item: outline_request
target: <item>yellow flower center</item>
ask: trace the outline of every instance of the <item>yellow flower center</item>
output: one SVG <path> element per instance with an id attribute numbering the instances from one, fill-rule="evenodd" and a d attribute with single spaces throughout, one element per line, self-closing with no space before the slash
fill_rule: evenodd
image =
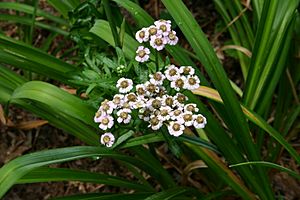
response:
<path id="1" fill-rule="evenodd" d="M 199 115 L 196 119 L 197 123 L 198 123 L 200 124 L 204 122 L 204 118 L 200 116 Z"/>
<path id="2" fill-rule="evenodd" d="M 173 130 L 175 131 L 179 131 L 180 129 L 180 124 L 176 123 L 174 123 L 172 127 Z"/>
<path id="3" fill-rule="evenodd" d="M 155 99 L 154 101 L 153 99 L 152 106 L 153 108 L 157 109 L 161 106 L 161 102 L 159 100 Z"/>
<path id="4" fill-rule="evenodd" d="M 122 88 L 127 88 L 129 85 L 130 84 L 126 81 L 122 81 L 120 85 Z"/>
<path id="5" fill-rule="evenodd" d="M 171 32 L 171 34 L 170 32 L 168 36 L 170 40 L 175 40 L 176 39 L 176 35 Z"/>
<path id="6" fill-rule="evenodd" d="M 168 31 L 167 30 L 167 26 L 163 24 L 163 25 L 160 26 L 160 30 L 162 30 L 164 32 Z"/>
<path id="7" fill-rule="evenodd" d="M 190 85 L 195 85 L 196 84 L 196 80 L 193 78 L 189 78 L 188 81 Z"/>
<path id="8" fill-rule="evenodd" d="M 104 143 L 109 143 L 111 139 L 109 136 L 104 136 L 103 139 Z"/>
<path id="9" fill-rule="evenodd" d="M 136 101 L 136 97 L 137 98 L 134 94 L 129 94 L 127 97 L 128 100 L 131 101 Z"/>
<path id="10" fill-rule="evenodd" d="M 179 110 L 175 110 L 174 113 L 175 116 L 179 116 L 181 113 L 181 111 Z"/>
<path id="11" fill-rule="evenodd" d="M 175 81 L 175 85 L 180 88 L 182 88 L 184 84 L 184 81 L 182 79 L 178 79 Z"/>
<path id="12" fill-rule="evenodd" d="M 184 117 L 183 117 L 185 121 L 191 121 L 192 119 L 192 115 L 190 114 L 185 114 Z"/>
<path id="13" fill-rule="evenodd" d="M 188 111 L 193 112 L 195 111 L 195 107 L 192 105 L 188 105 L 187 108 Z"/>
<path id="14" fill-rule="evenodd" d="M 177 74 L 177 70 L 173 69 L 172 68 L 169 72 L 169 75 L 174 76 Z"/>
<path id="15" fill-rule="evenodd" d="M 128 113 L 126 112 L 122 112 L 121 111 L 120 116 L 122 119 L 126 119 L 128 117 Z"/>
<path id="16" fill-rule="evenodd" d="M 156 35 L 157 33 L 157 29 L 153 27 L 149 29 L 149 34 L 152 35 Z"/>
<path id="17" fill-rule="evenodd" d="M 146 55 L 146 52 L 144 50 L 140 50 L 138 53 L 138 56 L 142 58 Z"/>
<path id="18" fill-rule="evenodd" d="M 185 96 L 181 94 L 180 93 L 177 97 L 178 102 L 180 103 L 184 103 L 185 99 Z"/>
<path id="19" fill-rule="evenodd" d="M 162 77 L 160 73 L 155 73 L 153 76 L 154 79 L 158 81 L 159 81 L 163 78 Z"/>
<path id="20" fill-rule="evenodd" d="M 104 120 L 103 118 L 101 123 L 105 125 L 107 125 L 109 123 L 109 119 L 108 118 L 104 118 Z"/>
<path id="21" fill-rule="evenodd" d="M 145 36 L 145 32 L 144 31 L 140 31 L 139 36 L 140 38 L 144 38 Z"/>
<path id="22" fill-rule="evenodd" d="M 185 75 L 188 75 L 190 73 L 191 69 L 189 67 L 185 67 L 183 71 Z"/>
<path id="23" fill-rule="evenodd" d="M 155 86 L 154 84 L 150 84 L 147 86 L 147 90 L 152 93 L 155 92 L 156 87 Z"/>
<path id="24" fill-rule="evenodd" d="M 145 90 L 142 88 L 138 88 L 137 93 L 140 95 L 144 95 L 145 94 Z"/>
<path id="25" fill-rule="evenodd" d="M 157 46 L 161 46 L 163 43 L 162 39 L 160 38 L 156 38 L 155 41 L 154 41 Z"/>
<path id="26" fill-rule="evenodd" d="M 101 111 L 97 111 L 95 115 L 96 118 L 100 117 L 102 113 Z"/>
<path id="27" fill-rule="evenodd" d="M 151 125 L 155 125 L 154 126 L 159 124 L 159 119 L 156 117 L 152 118 L 150 121 Z"/>
<path id="28" fill-rule="evenodd" d="M 165 101 L 168 106 L 172 106 L 173 104 L 173 98 L 172 97 L 168 97 L 168 99 L 167 97 Z"/>

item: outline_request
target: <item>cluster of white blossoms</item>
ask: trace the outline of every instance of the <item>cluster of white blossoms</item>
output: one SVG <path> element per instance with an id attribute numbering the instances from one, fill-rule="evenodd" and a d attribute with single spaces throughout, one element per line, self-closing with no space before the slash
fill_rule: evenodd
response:
<path id="1" fill-rule="evenodd" d="M 122 78 L 119 79 L 116 86 L 119 90 L 119 94 L 114 95 L 112 100 L 106 100 L 102 102 L 94 118 L 95 122 L 99 123 L 99 128 L 106 131 L 112 128 L 115 123 L 124 124 L 129 124 L 133 119 L 133 115 L 134 111 L 140 119 L 148 123 L 148 127 L 154 130 L 160 129 L 163 125 L 167 126 L 169 134 L 177 137 L 183 134 L 185 127 L 193 126 L 196 128 L 204 128 L 207 122 L 205 117 L 197 112 L 200 110 L 197 108 L 196 104 L 188 102 L 188 98 L 180 92 L 184 90 L 192 90 L 199 87 L 200 80 L 194 73 L 194 69 L 190 66 L 185 66 L 177 67 L 170 64 L 164 72 L 165 73 L 159 72 L 149 75 L 149 80 L 143 84 L 139 84 L 134 87 L 132 79 Z M 112 133 L 106 132 L 101 137 L 101 143 L 109 147 L 113 145 L 115 138 Z M 173 96 L 166 93 L 174 94 Z"/>
<path id="2" fill-rule="evenodd" d="M 152 47 L 158 51 L 160 51 L 164 49 L 165 45 L 176 45 L 178 41 L 178 38 L 175 31 L 171 29 L 171 21 L 169 20 L 159 20 L 154 22 L 154 25 L 148 26 L 150 27 L 145 27 L 138 31 L 137 31 L 135 36 L 137 41 L 140 43 L 149 42 L 151 47 Z M 144 62 L 148 61 L 149 57 L 150 51 L 149 49 L 143 46 L 139 46 L 137 50 L 136 51 L 136 58 L 135 56 L 136 61 L 140 62 Z"/>

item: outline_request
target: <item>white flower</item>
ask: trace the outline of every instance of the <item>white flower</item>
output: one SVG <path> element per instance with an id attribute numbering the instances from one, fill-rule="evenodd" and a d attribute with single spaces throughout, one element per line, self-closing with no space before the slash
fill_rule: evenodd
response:
<path id="1" fill-rule="evenodd" d="M 147 96 L 151 95 L 150 96 L 154 94 L 159 92 L 159 88 L 158 86 L 154 84 L 149 81 L 147 81 L 146 83 L 145 81 L 145 85 L 144 83 L 146 90 L 146 94 Z"/>
<path id="2" fill-rule="evenodd" d="M 174 88 L 177 92 L 178 91 L 183 88 L 185 88 L 186 77 L 184 76 L 183 76 L 179 77 L 179 78 L 172 81 L 170 85 L 172 87 L 170 88 Z"/>
<path id="3" fill-rule="evenodd" d="M 169 33 L 171 30 L 171 24 L 169 20 L 168 21 L 162 20 L 157 20 L 159 21 L 155 21 L 154 23 L 159 31 L 160 30 L 161 30 L 161 34 L 163 34 L 165 36 L 169 35 Z"/>
<path id="4" fill-rule="evenodd" d="M 156 35 L 161 35 L 162 31 L 158 29 L 157 28 L 156 26 L 152 25 L 148 27 L 148 32 L 151 40 L 152 37 L 158 36 Z"/>
<path id="5" fill-rule="evenodd" d="M 174 120 L 182 120 L 182 117 L 181 116 L 183 112 L 180 108 L 173 110 L 170 114 L 171 119 Z"/>
<path id="6" fill-rule="evenodd" d="M 139 46 L 137 50 L 136 51 L 136 55 L 135 60 L 139 62 L 144 62 L 148 61 L 150 57 L 149 58 L 150 51 L 149 49 L 143 46 Z"/>
<path id="7" fill-rule="evenodd" d="M 115 138 L 113 134 L 109 132 L 106 133 L 103 134 L 103 136 L 102 134 L 100 140 L 101 144 L 105 145 L 106 147 L 110 147 L 114 144 L 115 140 Z"/>
<path id="8" fill-rule="evenodd" d="M 106 130 L 111 128 L 114 124 L 114 119 L 113 117 L 109 115 L 104 115 L 106 116 L 102 116 L 100 120 L 100 123 L 99 128 L 103 130 Z"/>
<path id="9" fill-rule="evenodd" d="M 114 111 L 113 110 L 118 106 L 111 101 L 108 101 L 107 99 L 105 100 L 101 103 L 101 105 L 99 109 L 102 110 L 108 114 L 110 114 Z"/>
<path id="10" fill-rule="evenodd" d="M 132 109 L 136 109 L 144 106 L 144 99 L 142 97 L 138 96 L 134 93 L 130 93 L 126 95 L 125 98 L 127 104 L 129 104 L 129 107 Z"/>
<path id="11" fill-rule="evenodd" d="M 174 136 L 177 137 L 183 134 L 183 132 L 185 128 L 183 124 L 179 121 L 171 121 L 169 125 L 168 124 L 168 128 L 169 134 Z"/>
<path id="12" fill-rule="evenodd" d="M 183 107 L 181 108 L 183 109 L 185 101 L 189 100 L 188 99 L 186 96 L 180 93 L 177 93 L 174 97 L 174 104 L 179 107 Z"/>
<path id="13" fill-rule="evenodd" d="M 200 86 L 200 80 L 199 80 L 198 76 L 188 76 L 185 81 L 185 83 L 184 88 L 189 90 L 193 90 L 199 88 Z"/>
<path id="14" fill-rule="evenodd" d="M 137 41 L 140 43 L 145 42 L 147 42 L 149 39 L 149 33 L 148 28 L 142 28 L 141 30 L 137 31 L 135 36 Z"/>
<path id="15" fill-rule="evenodd" d="M 94 118 L 94 122 L 99 123 L 101 122 L 101 118 L 106 115 L 107 115 L 103 110 L 99 109 L 98 110 L 95 114 Z"/>
<path id="16" fill-rule="evenodd" d="M 180 117 L 181 117 L 184 122 L 184 125 L 187 126 L 192 126 L 194 121 L 193 113 L 188 111 L 183 113 L 182 113 Z"/>
<path id="17" fill-rule="evenodd" d="M 182 74 L 187 75 L 194 75 L 195 71 L 195 69 L 193 67 L 189 66 L 182 66 L 179 68 L 179 72 Z"/>
<path id="18" fill-rule="evenodd" d="M 152 83 L 156 85 L 162 85 L 164 80 L 165 80 L 165 75 L 160 72 L 155 72 L 157 73 L 151 74 L 149 76 L 151 84 Z"/>
<path id="19" fill-rule="evenodd" d="M 184 111 L 194 112 L 198 112 L 199 110 L 197 107 L 197 105 L 193 103 L 188 103 L 190 104 L 186 104 L 184 107 Z"/>
<path id="20" fill-rule="evenodd" d="M 170 65 L 164 73 L 166 77 L 169 81 L 172 81 L 178 79 L 180 76 L 179 69 L 174 65 Z"/>
<path id="21" fill-rule="evenodd" d="M 178 37 L 176 36 L 176 32 L 172 30 L 172 32 L 171 30 L 167 36 L 169 46 L 170 45 L 176 45 L 178 42 Z"/>
<path id="22" fill-rule="evenodd" d="M 170 114 L 172 110 L 172 108 L 168 106 L 163 106 L 159 108 L 159 112 L 160 111 L 158 116 L 157 116 L 159 120 L 164 121 L 169 120 L 171 116 L 170 115 Z"/>
<path id="23" fill-rule="evenodd" d="M 154 130 L 158 130 L 163 124 L 161 120 L 159 120 L 157 116 L 152 115 L 150 118 L 149 124 L 150 123 L 148 126 L 149 127 L 151 127 L 153 131 Z"/>
<path id="24" fill-rule="evenodd" d="M 173 96 L 167 95 L 168 94 L 162 96 L 162 105 L 165 106 L 174 107 L 175 106 Z"/>
<path id="25" fill-rule="evenodd" d="M 122 122 L 126 124 L 130 123 L 131 117 L 130 112 L 131 114 L 131 110 L 126 108 L 119 110 L 117 113 L 118 118 L 117 119 L 118 123 L 122 123 Z"/>
<path id="26" fill-rule="evenodd" d="M 119 88 L 119 92 L 122 93 L 126 93 L 130 91 L 131 91 L 131 90 L 133 87 L 133 81 L 131 79 L 121 78 L 117 81 L 117 83 L 116 87 Z"/>
<path id="27" fill-rule="evenodd" d="M 205 117 L 203 115 L 199 114 L 198 115 L 194 115 L 194 124 L 193 122 L 194 127 L 198 129 L 200 128 L 204 128 L 207 123 L 207 121 Z"/>
<path id="28" fill-rule="evenodd" d="M 126 97 L 122 94 L 118 94 L 114 95 L 112 102 L 115 104 L 117 108 L 121 107 L 124 102 L 124 97 Z"/>
<path id="29" fill-rule="evenodd" d="M 139 109 L 139 115 L 138 115 L 140 119 L 143 119 L 145 121 L 149 121 L 150 120 L 150 116 L 151 112 L 148 108 L 143 108 Z"/>
<path id="30" fill-rule="evenodd" d="M 146 86 L 143 84 L 139 84 L 137 85 L 136 86 L 136 93 L 140 96 L 145 96 L 147 91 L 146 90 Z"/>
<path id="31" fill-rule="evenodd" d="M 155 97 L 157 98 L 152 98 L 146 102 L 146 104 L 147 108 L 151 110 L 152 111 L 160 108 L 162 104 L 162 100 L 161 102 L 162 99 L 159 97 Z"/>
<path id="32" fill-rule="evenodd" d="M 163 48 L 164 50 L 164 48 L 167 43 L 167 42 L 166 38 L 165 38 L 160 35 L 156 36 L 151 37 L 150 41 L 150 45 L 155 49 L 158 51 L 161 51 Z"/>

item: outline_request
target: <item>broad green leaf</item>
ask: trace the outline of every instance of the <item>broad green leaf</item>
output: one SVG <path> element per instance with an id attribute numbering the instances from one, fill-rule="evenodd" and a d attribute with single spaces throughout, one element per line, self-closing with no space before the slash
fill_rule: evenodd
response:
<path id="1" fill-rule="evenodd" d="M 177 196 L 179 196 L 185 193 L 189 193 L 191 192 L 189 188 L 181 187 L 176 187 L 174 188 L 157 193 L 150 196 L 144 199 L 145 200 L 168 200 L 172 199 Z"/>
<path id="2" fill-rule="evenodd" d="M 268 91 L 268 86 L 270 85 L 269 89 L 273 88 L 277 85 L 279 78 L 278 78 L 285 66 L 285 61 L 287 57 L 289 49 L 283 46 L 290 43 L 291 37 L 287 37 L 289 29 L 293 29 L 290 25 L 295 16 L 295 12 L 299 4 L 299 0 L 276 1 L 272 0 L 266 0 L 263 7 L 262 16 L 261 16 L 253 50 L 253 55 L 251 61 L 249 75 L 247 79 L 244 95 L 244 103 L 251 109 L 255 109 L 259 101 L 260 97 L 269 99 L 275 89 L 272 89 L 266 97 L 264 97 Z M 276 79 L 271 81 L 276 71 L 277 71 Z M 284 53 L 282 50 L 284 47 Z"/>
<path id="3" fill-rule="evenodd" d="M 112 34 L 110 27 L 108 22 L 104 20 L 97 20 L 93 27 L 90 30 L 90 32 L 96 35 L 114 47 L 116 46 Z M 122 49 L 126 57 L 133 60 L 134 59 L 136 54 L 136 50 L 140 44 L 133 38 L 128 34 L 126 32 L 124 35 L 124 43 Z M 153 53 L 151 53 L 150 58 L 150 59 L 155 60 L 155 57 Z M 149 63 L 148 65 L 153 68 L 155 68 L 155 64 L 153 63 Z M 160 58 L 159 62 L 162 63 L 162 61 Z"/>
<path id="4" fill-rule="evenodd" d="M 229 80 L 217 56 L 202 30 L 188 9 L 181 0 L 174 1 L 170 0 L 161 0 L 176 22 L 205 68 L 212 82 L 217 89 L 223 101 L 227 116 L 226 123 L 239 144 L 244 147 L 244 151 L 249 160 L 260 160 L 260 156 L 253 142 L 247 122 L 237 99 L 230 84 Z M 255 173 L 257 173 L 261 184 L 264 188 L 264 190 L 257 186 L 256 189 L 262 199 L 273 199 L 273 196 L 270 185 L 265 172 L 261 168 L 254 167 Z"/>
<path id="5" fill-rule="evenodd" d="M 73 10 L 80 4 L 80 0 L 63 0 L 65 1 L 57 0 L 47 0 L 47 2 L 51 5 L 58 11 L 66 18 L 68 18 L 68 12 L 72 11 Z"/>
<path id="6" fill-rule="evenodd" d="M 244 199 L 249 199 L 253 200 L 256 199 L 255 195 L 246 187 L 245 186 L 239 178 L 226 166 L 225 165 L 217 155 L 209 150 L 205 149 L 201 147 L 199 148 L 195 148 L 196 146 L 187 143 L 186 145 L 193 151 L 200 156 L 203 160 L 208 166 L 211 169 L 215 172 L 216 176 L 220 177 L 223 180 Z"/>
<path id="7" fill-rule="evenodd" d="M 10 187 L 14 185 L 19 179 L 31 171 L 37 168 L 55 163 L 59 163 L 73 160 L 83 158 L 99 156 L 102 157 L 108 157 L 130 163 L 148 173 L 158 181 L 163 181 L 162 179 L 166 174 L 166 170 L 162 175 L 161 172 L 163 171 L 157 169 L 148 162 L 144 160 L 138 159 L 131 156 L 127 156 L 113 151 L 108 148 L 84 146 L 80 146 L 76 147 L 71 147 L 54 149 L 50 150 L 46 150 L 25 155 L 17 158 L 4 165 L 0 170 L 0 197 L 3 197 Z"/>
<path id="8" fill-rule="evenodd" d="M 69 196 L 56 198 L 52 199 L 53 200 L 133 200 L 144 199 L 148 196 L 152 194 L 153 193 L 149 193 L 125 194 L 120 194 L 102 193 L 95 193 L 93 194 L 86 194 Z"/>
<path id="9" fill-rule="evenodd" d="M 18 11 L 23 12 L 29 14 L 33 14 L 34 12 L 34 7 L 29 5 L 20 3 L 12 2 L 0 2 L 0 9 L 9 9 Z M 37 9 L 36 11 L 36 15 L 39 16 L 44 17 L 60 24 L 68 26 L 68 22 L 65 20 L 50 13 L 44 11 L 40 9 Z"/>
<path id="10" fill-rule="evenodd" d="M 2 14 L 0 14 L 0 21 L 13 22 L 22 24 L 27 25 L 31 25 L 32 23 L 32 19 L 29 17 L 24 16 L 22 17 L 14 15 Z M 54 25 L 50 25 L 45 23 L 39 22 L 38 21 L 34 23 L 37 27 L 45 29 L 49 31 L 55 32 L 64 36 L 68 36 L 69 34 L 70 33 Z"/>
<path id="11" fill-rule="evenodd" d="M 0 35 L 0 62 L 8 64 L 13 66 L 19 68 L 25 69 L 54 79 L 59 80 L 65 83 L 69 83 L 68 80 L 72 77 L 71 73 L 77 69 L 75 67 L 56 58 L 38 49 L 21 42 L 2 35 Z"/>
<path id="12" fill-rule="evenodd" d="M 10 99 L 10 103 L 19 105 L 23 107 L 27 108 L 31 111 L 39 115 L 50 122 L 57 125 L 61 128 L 68 128 L 65 130 L 69 131 L 77 137 L 86 143 L 95 145 L 98 144 L 98 137 L 96 133 L 96 129 L 97 125 L 93 122 L 93 118 L 95 111 L 95 109 L 82 100 L 62 90 L 51 84 L 39 81 L 31 81 L 24 84 L 15 90 Z M 26 102 L 32 102 L 28 105 L 26 105 Z M 69 122 L 69 125 L 64 123 Z"/>
<path id="13" fill-rule="evenodd" d="M 33 170 L 21 178 L 17 182 L 18 184 L 31 183 L 45 182 L 70 181 L 77 181 L 93 183 L 110 185 L 124 188 L 128 188 L 140 191 L 153 191 L 153 189 L 143 185 L 115 176 L 79 170 L 68 169 L 60 168 L 54 168 L 42 167 Z"/>
<path id="14" fill-rule="evenodd" d="M 242 105 L 243 113 L 244 111 L 245 116 L 255 124 L 264 130 L 285 148 L 296 161 L 300 164 L 300 157 L 297 152 L 281 135 L 278 131 L 277 131 L 265 121 L 262 117 L 258 115 L 254 112 L 249 109 L 245 106 Z M 201 87 L 193 91 L 194 94 L 200 95 L 209 98 L 218 102 L 223 103 L 223 102 L 220 96 L 216 90 L 203 86 L 201 86 Z"/>

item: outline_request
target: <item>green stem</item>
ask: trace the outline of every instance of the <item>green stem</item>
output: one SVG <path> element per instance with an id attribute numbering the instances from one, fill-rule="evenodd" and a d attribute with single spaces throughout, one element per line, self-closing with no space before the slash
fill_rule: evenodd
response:
<path id="1" fill-rule="evenodd" d="M 114 17 L 111 10 L 109 3 L 109 0 L 104 0 L 102 1 L 103 5 L 107 18 L 108 22 L 109 22 L 110 26 L 113 36 L 116 48 L 117 47 L 121 47 L 121 44 L 119 36 L 117 30 L 116 25 L 114 21 Z"/>

